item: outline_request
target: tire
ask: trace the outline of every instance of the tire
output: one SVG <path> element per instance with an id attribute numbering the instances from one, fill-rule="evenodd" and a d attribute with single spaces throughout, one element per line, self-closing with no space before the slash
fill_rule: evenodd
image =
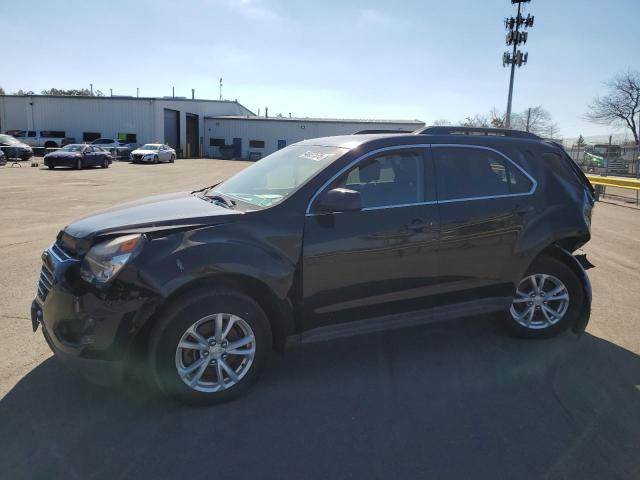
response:
<path id="1" fill-rule="evenodd" d="M 267 361 L 271 351 L 272 339 L 270 324 L 264 312 L 256 302 L 249 297 L 236 291 L 200 289 L 187 294 L 169 307 L 158 320 L 151 334 L 149 354 L 149 365 L 153 379 L 161 391 L 171 397 L 185 403 L 202 405 L 223 403 L 235 399 L 247 390 L 258 378 Z M 253 342 L 237 347 L 235 351 L 254 349 L 253 356 L 224 353 L 222 348 L 241 338 L 250 338 L 253 333 Z M 222 342 L 212 346 L 216 339 L 215 329 L 219 313 L 224 315 L 222 319 L 223 329 L 227 329 L 232 315 L 237 319 L 226 338 L 218 337 Z M 205 346 L 197 349 L 179 348 L 180 342 L 186 342 L 190 345 L 198 345 L 198 340 L 187 332 L 195 326 Z M 223 370 L 223 365 L 230 367 L 239 378 L 237 382 L 233 381 L 227 370 Z M 183 378 L 178 372 L 178 368 L 189 369 L 196 372 Z M 193 388 L 185 382 L 197 381 Z M 222 371 L 222 387 L 220 388 L 220 371 Z M 198 368 L 192 369 L 199 364 L 205 369 Z"/>
<path id="2" fill-rule="evenodd" d="M 53 168 L 54 170 L 54 166 L 52 165 L 48 165 L 48 167 L 47 165 L 48 169 L 52 170 Z"/>
<path id="3" fill-rule="evenodd" d="M 153 162 L 154 164 L 158 164 L 159 162 L 158 156 L 154 156 Z"/>
<path id="4" fill-rule="evenodd" d="M 109 161 L 106 159 L 103 160 L 102 168 L 105 169 L 109 168 Z"/>
<path id="5" fill-rule="evenodd" d="M 170 159 L 170 163 L 174 163 L 175 161 L 175 156 L 173 155 L 171 155 Z"/>
<path id="6" fill-rule="evenodd" d="M 46 142 L 44 146 L 44 148 L 56 148 L 59 146 L 54 142 Z"/>
<path id="7" fill-rule="evenodd" d="M 83 163 L 81 159 L 78 159 L 76 163 L 75 169 L 80 170 L 84 169 L 83 168 Z"/>
<path id="8" fill-rule="evenodd" d="M 551 338 L 565 331 L 576 323 L 581 313 L 584 301 L 584 292 L 581 280 L 565 262 L 549 256 L 541 256 L 534 261 L 525 274 L 516 292 L 512 306 L 505 316 L 504 323 L 508 330 L 514 335 L 524 338 Z M 537 276 L 535 281 L 539 285 L 543 283 L 540 293 L 536 295 L 534 286 L 531 280 L 532 276 Z M 532 317 L 523 314 L 529 307 L 533 309 Z M 522 292 L 527 295 L 522 295 L 517 292 Z M 566 305 L 564 298 L 566 294 Z M 516 317 L 520 318 L 519 322 Z"/>

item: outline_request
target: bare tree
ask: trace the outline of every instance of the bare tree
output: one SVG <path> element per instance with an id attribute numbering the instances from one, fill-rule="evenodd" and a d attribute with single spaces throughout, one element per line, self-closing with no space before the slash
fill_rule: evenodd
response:
<path id="1" fill-rule="evenodd" d="M 451 124 L 451 122 L 449 120 L 445 119 L 438 119 L 433 122 L 433 126 L 450 126 Z"/>
<path id="2" fill-rule="evenodd" d="M 640 144 L 639 139 L 638 125 L 636 122 L 636 116 L 640 115 L 640 72 L 634 71 L 630 71 L 616 75 L 612 80 L 605 83 L 608 89 L 608 94 L 601 97 L 595 97 L 590 105 L 588 105 L 589 111 L 587 115 L 587 119 L 594 123 L 609 125 L 621 125 L 626 127 L 632 131 L 636 146 Z"/>
<path id="3" fill-rule="evenodd" d="M 551 125 L 553 124 L 553 129 L 557 131 L 558 129 L 557 125 L 552 122 L 551 114 L 541 106 L 535 106 L 527 109 L 522 112 L 515 114 L 512 119 L 512 125 L 514 129 L 522 130 L 540 135 L 546 135 Z"/>
<path id="4" fill-rule="evenodd" d="M 467 117 L 463 120 L 459 122 L 461 126 L 466 127 L 477 127 L 486 128 L 490 127 L 490 119 L 488 115 L 477 114 L 472 117 Z"/>
<path id="5" fill-rule="evenodd" d="M 5 91 L 1 86 L 0 89 L 0 95 L 5 95 Z"/>

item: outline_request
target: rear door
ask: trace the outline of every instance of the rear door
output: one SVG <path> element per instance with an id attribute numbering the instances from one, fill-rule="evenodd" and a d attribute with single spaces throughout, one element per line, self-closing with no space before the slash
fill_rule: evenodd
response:
<path id="1" fill-rule="evenodd" d="M 526 172 L 500 152 L 486 147 L 463 145 L 432 145 L 432 149 L 437 179 L 438 203 L 441 226 L 438 260 L 438 269 L 440 274 L 441 302 L 446 303 L 482 299 L 489 297 L 511 297 L 513 293 L 511 265 L 517 241 L 525 224 L 522 219 L 533 214 L 532 194 L 537 184 Z"/>
<path id="2" fill-rule="evenodd" d="M 436 254 L 438 227 L 432 166 L 427 149 L 415 147 L 388 151 L 364 158 L 328 185 L 322 191 L 340 187 L 360 191 L 364 208 L 360 211 L 336 213 L 318 213 L 312 209 L 305 219 L 302 280 L 305 329 L 419 309 L 433 292 L 433 281 L 436 277 Z"/>

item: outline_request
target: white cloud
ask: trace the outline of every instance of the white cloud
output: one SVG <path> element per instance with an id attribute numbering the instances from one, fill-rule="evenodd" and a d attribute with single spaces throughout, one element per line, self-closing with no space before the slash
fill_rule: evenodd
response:
<path id="1" fill-rule="evenodd" d="M 263 0 L 232 0 L 228 2 L 228 6 L 234 11 L 250 19 L 265 22 L 273 22 L 282 20 L 281 15 L 277 13 L 273 7 Z"/>
<path id="2" fill-rule="evenodd" d="M 388 26 L 394 23 L 396 21 L 391 16 L 378 10 L 372 9 L 364 9 L 359 13 L 358 18 L 358 23 L 368 26 L 378 26 L 376 27 Z"/>

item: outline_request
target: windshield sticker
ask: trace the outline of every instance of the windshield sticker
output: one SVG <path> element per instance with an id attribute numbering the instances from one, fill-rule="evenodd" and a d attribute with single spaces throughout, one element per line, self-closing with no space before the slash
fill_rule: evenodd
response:
<path id="1" fill-rule="evenodd" d="M 311 160 L 316 161 L 321 161 L 325 159 L 331 155 L 334 155 L 331 153 L 324 153 L 309 151 L 305 152 L 298 157 L 301 158 L 307 159 Z"/>

